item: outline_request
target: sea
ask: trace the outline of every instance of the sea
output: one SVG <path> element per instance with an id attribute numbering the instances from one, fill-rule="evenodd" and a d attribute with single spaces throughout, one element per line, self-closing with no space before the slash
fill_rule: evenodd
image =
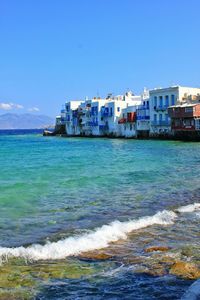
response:
<path id="1" fill-rule="evenodd" d="M 199 229 L 200 213 L 200 143 L 175 141 L 91 138 L 43 137 L 41 130 L 0 130 L 0 299 L 158 299 L 180 299 L 194 281 L 195 277 L 177 273 L 174 267 L 177 262 L 198 265 L 200 261 L 200 233 Z M 153 252 L 152 247 L 158 247 Z"/>

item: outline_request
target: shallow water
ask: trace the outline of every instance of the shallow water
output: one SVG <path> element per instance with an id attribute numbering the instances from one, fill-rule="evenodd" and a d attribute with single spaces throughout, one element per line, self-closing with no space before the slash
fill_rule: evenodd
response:
<path id="1" fill-rule="evenodd" d="M 19 274 L 31 275 L 35 285 L 31 290 L 37 299 L 122 299 L 178 299 L 192 282 L 169 274 L 155 274 L 144 270 L 155 269 L 154 265 L 159 255 L 145 253 L 144 249 L 150 246 L 159 245 L 171 247 L 169 255 L 197 262 L 200 253 L 199 230 L 200 211 L 198 206 L 177 211 L 179 207 L 200 202 L 200 144 L 168 141 L 107 139 L 43 137 L 39 134 L 22 134 L 10 135 L 6 133 L 0 135 L 0 254 L 3 261 L 1 276 L 5 276 L 4 269 L 11 263 L 11 269 L 18 268 Z M 103 248 L 111 258 L 102 260 L 79 257 L 80 252 Z M 60 259 L 64 260 L 64 266 L 75 265 L 77 270 L 61 272 Z M 43 276 L 35 271 L 36 266 L 41 264 L 41 258 L 44 265 Z M 51 260 L 59 270 L 47 270 Z M 12 261 L 13 256 L 18 259 L 25 258 L 27 263 Z M 30 263 L 28 271 L 21 270 Z M 162 215 L 155 215 L 160 210 Z M 20 288 L 24 287 L 22 282 Z"/>

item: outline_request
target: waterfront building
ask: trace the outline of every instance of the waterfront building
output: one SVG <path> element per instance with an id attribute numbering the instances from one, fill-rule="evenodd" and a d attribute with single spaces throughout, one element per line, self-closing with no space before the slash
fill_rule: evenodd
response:
<path id="1" fill-rule="evenodd" d="M 55 126 L 60 126 L 62 123 L 60 114 L 59 116 L 56 116 L 56 119 Z"/>
<path id="2" fill-rule="evenodd" d="M 124 132 L 118 122 L 122 117 L 123 113 L 126 114 L 126 111 L 123 110 L 130 106 L 135 106 L 141 104 L 141 98 L 140 96 L 136 96 L 130 91 L 126 93 L 124 94 L 126 95 L 120 95 L 112 97 L 110 94 L 106 99 L 105 105 L 101 107 L 101 116 L 100 120 L 101 120 L 99 128 L 100 135 L 104 135 L 116 137 L 124 136 Z"/>
<path id="3" fill-rule="evenodd" d="M 102 120 L 104 124 L 105 128 L 105 134 L 109 136 L 116 136 L 116 137 L 120 135 L 118 128 L 118 118 L 119 120 L 123 107 L 124 109 L 127 105 L 127 103 L 123 100 L 119 100 L 113 99 L 115 100 L 109 100 L 103 108 L 102 111 Z"/>
<path id="4" fill-rule="evenodd" d="M 79 130 L 78 118 L 76 118 L 76 112 L 78 108 L 82 101 L 79 101 L 73 100 L 65 103 L 65 109 L 62 109 L 65 110 L 65 118 L 63 122 L 65 123 L 66 129 L 66 134 L 69 135 L 76 135 Z M 60 111 L 62 112 L 62 110 Z"/>
<path id="5" fill-rule="evenodd" d="M 136 112 L 137 106 L 135 105 L 133 106 L 128 106 L 127 108 L 123 109 L 122 110 L 121 118 L 118 120 L 119 136 L 125 137 L 128 138 L 134 138 L 137 136 L 136 123 Z"/>
<path id="6" fill-rule="evenodd" d="M 149 91 L 145 88 L 143 93 L 142 96 L 142 103 L 141 105 L 137 107 L 136 111 L 137 121 L 136 125 L 137 127 L 137 137 L 147 137 L 149 136 L 150 126 L 150 106 Z"/>
<path id="7" fill-rule="evenodd" d="M 200 138 L 200 103 L 183 103 L 185 104 L 172 106 L 168 108 L 168 112 L 170 117 L 171 117 L 171 127 L 173 136 L 178 137 L 185 137 L 185 138 L 190 136 L 192 138 L 196 137 Z"/>
<path id="8" fill-rule="evenodd" d="M 168 114 L 168 107 L 183 103 L 189 98 L 191 98 L 199 93 L 200 95 L 200 88 L 195 88 L 176 86 L 172 86 L 167 88 L 160 88 L 154 89 L 149 91 L 150 97 L 150 136 L 167 135 L 171 133 L 171 122 L 170 118 Z"/>
<path id="9" fill-rule="evenodd" d="M 101 113 L 102 109 L 108 101 L 109 100 L 105 99 L 98 97 L 100 98 L 93 98 L 91 104 L 90 120 L 88 124 L 91 130 L 91 135 L 95 136 L 99 136 L 103 135 L 102 126 L 106 125 L 105 124 L 104 121 L 101 116 Z"/>
<path id="10" fill-rule="evenodd" d="M 168 111 L 168 107 L 174 107 L 177 105 L 196 104 L 200 99 L 200 88 L 195 88 L 176 86 L 154 89 L 149 91 L 145 89 L 141 96 L 135 96 L 130 90 L 123 95 L 114 96 L 110 94 L 105 98 L 96 97 L 82 101 L 67 101 L 61 111 L 60 116 L 57 116 L 56 121 L 56 125 L 62 127 L 68 136 L 99 136 L 122 137 L 132 138 L 137 137 L 147 137 L 164 136 L 171 136 L 174 132 L 174 127 L 171 129 L 171 120 Z M 196 116 L 194 121 L 190 121 L 199 124 Z"/>

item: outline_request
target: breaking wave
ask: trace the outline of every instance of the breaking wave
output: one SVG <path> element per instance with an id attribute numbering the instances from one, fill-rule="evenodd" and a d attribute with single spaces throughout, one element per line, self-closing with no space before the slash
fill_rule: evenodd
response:
<path id="1" fill-rule="evenodd" d="M 103 225 L 103 226 L 95 230 L 85 234 L 78 236 L 69 237 L 65 239 L 54 242 L 48 242 L 46 245 L 34 244 L 28 247 L 23 247 L 23 246 L 14 248 L 0 247 L 0 259 L 6 259 L 12 257 L 18 257 L 25 258 L 31 260 L 43 260 L 62 259 L 68 256 L 74 256 L 79 254 L 82 252 L 96 250 L 107 247 L 111 242 L 115 242 L 121 239 L 126 239 L 128 234 L 133 231 L 147 227 L 155 224 L 162 225 L 172 225 L 177 217 L 177 215 L 174 211 L 165 210 L 154 214 L 156 215 L 143 217 L 135 220 L 131 220 L 126 222 L 115 221 L 107 225 Z M 181 213 L 184 212 L 190 212 L 200 208 L 200 204 L 196 203 L 194 204 L 181 207 L 176 210 Z"/>
<path id="2" fill-rule="evenodd" d="M 200 203 L 193 203 L 195 204 L 191 204 L 186 206 L 179 207 L 176 211 L 182 213 L 188 212 L 186 213 L 197 211 L 195 210 L 200 210 Z"/>

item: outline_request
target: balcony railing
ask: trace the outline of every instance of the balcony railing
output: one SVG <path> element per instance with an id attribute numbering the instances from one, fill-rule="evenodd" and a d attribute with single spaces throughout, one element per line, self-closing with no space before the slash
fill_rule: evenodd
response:
<path id="1" fill-rule="evenodd" d="M 77 117 L 78 113 L 78 110 L 76 110 L 72 111 L 72 113 L 73 117 Z"/>
<path id="2" fill-rule="evenodd" d="M 108 117 L 109 113 L 108 111 L 102 111 L 101 114 L 102 117 Z"/>
<path id="3" fill-rule="evenodd" d="M 156 126 L 170 126 L 171 124 L 171 122 L 169 121 L 155 121 L 151 122 L 151 125 Z"/>
<path id="4" fill-rule="evenodd" d="M 189 126 L 185 125 L 179 126 L 172 125 L 172 129 L 175 130 L 179 130 L 190 131 L 194 131 L 196 129 L 194 125 L 187 125 Z"/>
<path id="5" fill-rule="evenodd" d="M 108 125 L 99 125 L 99 130 L 108 130 Z"/>
<path id="6" fill-rule="evenodd" d="M 110 109 L 106 107 L 107 108 L 102 108 L 101 111 L 101 117 L 112 117 L 113 116 L 113 112 L 108 110 Z"/>
<path id="7" fill-rule="evenodd" d="M 127 122 L 132 123 L 132 122 L 136 122 L 136 112 L 128 112 L 127 115 Z"/>
<path id="8" fill-rule="evenodd" d="M 91 111 L 91 115 L 94 116 L 98 115 L 98 110 L 93 110 L 93 108 Z"/>
<path id="9" fill-rule="evenodd" d="M 88 126 L 98 126 L 98 122 L 90 121 L 89 123 L 88 121 Z"/>
<path id="10" fill-rule="evenodd" d="M 150 120 L 150 116 L 137 116 L 137 120 Z"/>
<path id="11" fill-rule="evenodd" d="M 137 110 L 149 110 L 149 106 L 145 105 L 140 105 L 142 106 L 138 106 Z"/>
<path id="12" fill-rule="evenodd" d="M 158 106 L 154 106 L 154 110 L 159 111 L 164 111 L 168 109 L 169 105 L 160 105 Z"/>
<path id="13" fill-rule="evenodd" d="M 121 118 L 120 120 L 119 118 L 118 124 L 123 124 L 127 122 L 127 119 L 125 118 Z"/>

